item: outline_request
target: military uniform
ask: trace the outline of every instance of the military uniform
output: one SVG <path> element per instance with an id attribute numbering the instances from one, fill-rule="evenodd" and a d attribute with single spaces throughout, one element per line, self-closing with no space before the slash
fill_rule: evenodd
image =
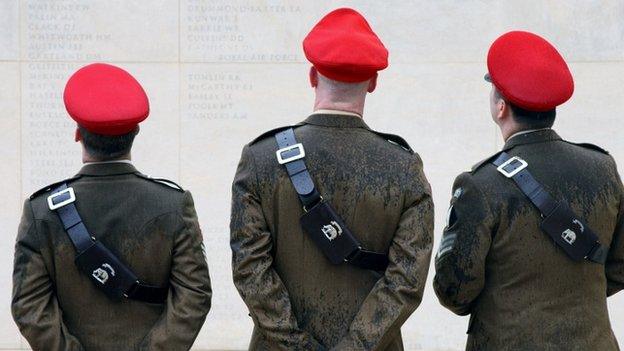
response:
<path id="1" fill-rule="evenodd" d="M 35 193 L 25 202 L 15 249 L 13 284 L 12 315 L 21 332 L 34 350 L 189 350 L 210 309 L 211 291 L 208 268 L 203 250 L 202 238 L 191 194 L 170 181 L 153 179 L 139 173 L 127 158 L 139 123 L 148 117 L 149 103 L 146 93 L 136 79 L 123 69 L 107 64 L 90 64 L 76 71 L 67 82 L 63 96 L 67 112 L 77 123 L 76 140 L 83 143 L 83 161 L 109 159 L 102 162 L 87 162 L 75 177 L 49 186 Z"/>
<path id="2" fill-rule="evenodd" d="M 34 350 L 189 350 L 210 308 L 211 291 L 208 270 L 202 247 L 202 237 L 190 192 L 166 184 L 139 177 L 135 168 L 129 163 L 97 163 L 85 165 L 69 183 L 76 193 L 76 206 L 90 232 L 110 249 L 144 281 L 157 286 L 170 286 L 166 304 L 150 304 L 133 300 L 113 301 L 97 288 L 74 264 L 76 252 L 56 213 L 50 210 L 46 201 L 51 192 L 52 186 L 36 193 L 25 202 L 16 245 L 13 281 L 12 313 L 21 331 Z"/>
<path id="3" fill-rule="evenodd" d="M 466 350 L 483 351 L 591 350 L 612 351 L 619 349 L 610 325 L 606 297 L 624 288 L 624 190 L 613 159 L 607 152 L 594 145 L 570 143 L 560 138 L 551 128 L 558 106 L 567 101 L 574 92 L 573 78 L 563 56 L 545 39 L 531 32 L 513 31 L 501 35 L 490 47 L 487 60 L 488 70 L 485 79 L 493 84 L 490 100 L 492 115 L 506 140 L 503 150 L 474 166 L 471 172 L 461 174 L 455 181 L 447 223 L 435 262 L 434 289 L 442 304 L 458 315 L 470 315 Z"/>
<path id="4" fill-rule="evenodd" d="M 346 264 L 332 265 L 300 226 L 299 219 L 303 211 L 290 179 L 276 158 L 275 131 L 267 133 L 244 147 L 233 185 L 231 228 L 231 245 L 234 282 L 249 309 L 255 325 L 249 350 L 403 350 L 400 327 L 420 303 L 427 275 L 432 244 L 433 210 L 430 187 L 423 173 L 421 159 L 399 138 L 373 132 L 359 116 L 326 113 L 312 115 L 294 129 L 298 141 L 304 145 L 307 165 L 321 194 L 331 203 L 350 228 L 368 249 L 389 254 L 390 263 L 384 274 Z"/>
<path id="5" fill-rule="evenodd" d="M 619 349 L 610 325 L 606 298 L 624 288 L 624 189 L 613 158 L 597 147 L 573 144 L 562 140 L 551 128 L 518 135 L 509 139 L 502 150 L 526 160 L 531 173 L 556 198 L 569 204 L 598 235 L 601 243 L 610 247 L 606 265 L 586 261 L 574 262 L 540 228 L 540 213 L 512 181 L 499 173 L 490 158 L 457 178 L 454 185 L 448 224 L 444 231 L 440 253 L 436 258 L 435 290 L 442 304 L 459 315 L 471 314 L 467 350 L 594 350 L 607 351 Z"/>

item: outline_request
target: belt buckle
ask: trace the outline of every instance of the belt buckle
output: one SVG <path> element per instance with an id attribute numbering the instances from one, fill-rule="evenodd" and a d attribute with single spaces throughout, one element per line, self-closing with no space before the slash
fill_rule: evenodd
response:
<path id="1" fill-rule="evenodd" d="M 360 254 L 362 250 L 362 246 L 358 246 L 358 247 L 353 250 L 355 251 L 353 251 L 344 258 L 344 262 L 347 263 L 349 263 L 350 262 Z"/>
<path id="2" fill-rule="evenodd" d="M 48 196 L 47 200 L 48 206 L 50 210 L 55 210 L 62 207 L 74 202 L 76 199 L 73 187 L 69 187 Z M 54 200 L 59 197 L 67 193 L 69 196 L 69 198 L 59 202 L 60 203 L 55 203 Z"/>
<path id="3" fill-rule="evenodd" d="M 319 195 L 319 200 L 312 205 L 311 208 L 313 208 L 317 205 L 323 202 L 323 199 L 324 201 L 322 194 L 320 197 Z M 305 204 L 303 207 L 304 212 L 306 212 L 306 214 L 309 210 Z"/>
<path id="4" fill-rule="evenodd" d="M 129 290 L 123 293 L 123 295 L 125 298 L 129 298 L 135 294 L 139 286 L 140 282 L 139 280 L 136 280 L 129 289 Z"/>
<path id="5" fill-rule="evenodd" d="M 301 159 L 305 157 L 305 151 L 303 145 L 300 143 L 298 143 L 293 145 L 282 148 L 276 151 L 276 154 L 278 161 L 279 164 L 283 164 L 292 162 Z M 288 157 L 285 158 L 281 155 L 284 153 L 296 149 L 298 150 L 298 154 Z"/>
<path id="6" fill-rule="evenodd" d="M 524 169 L 528 166 L 528 163 L 520 157 L 514 156 L 499 166 L 497 168 L 497 172 L 498 171 L 508 178 L 511 178 L 518 173 Z M 515 162 L 519 162 L 520 164 L 518 167 L 513 169 L 514 170 L 508 171 L 504 168 L 510 165 Z"/>

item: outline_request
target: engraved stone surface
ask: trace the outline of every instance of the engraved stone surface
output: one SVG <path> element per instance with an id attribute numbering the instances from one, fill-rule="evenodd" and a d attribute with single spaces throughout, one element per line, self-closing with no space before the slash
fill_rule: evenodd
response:
<path id="1" fill-rule="evenodd" d="M 21 132 L 22 168 L 22 195 L 25 197 L 47 184 L 70 177 L 76 173 L 80 166 L 80 147 L 74 143 L 75 123 L 68 117 L 63 104 L 62 96 L 65 83 L 73 71 L 78 68 L 80 64 L 64 62 L 29 62 L 22 64 L 22 128 Z"/>
<path id="2" fill-rule="evenodd" d="M 303 34 L 302 18 L 313 18 L 313 13 L 304 9 L 310 6 L 298 1 L 271 1 L 219 0 L 213 1 L 191 0 L 181 0 L 180 42 L 182 59 L 186 61 L 230 62 L 291 62 L 302 61 L 302 50 L 293 50 L 293 44 L 298 44 Z"/>
<path id="3" fill-rule="evenodd" d="M 22 36 L 22 59 L 45 61 L 95 61 L 108 60 L 142 61 L 166 61 L 178 59 L 178 2 L 170 0 L 149 1 L 149 7 L 140 1 L 115 0 L 111 1 L 39 0 L 27 0 L 22 2 L 21 24 Z"/>
<path id="4" fill-rule="evenodd" d="M 133 163 L 139 171 L 153 177 L 170 179 L 176 182 L 180 179 L 180 139 L 179 84 L 179 69 L 177 64 L 165 63 L 133 64 L 124 64 L 118 65 L 130 72 L 143 86 L 148 96 L 150 105 L 150 114 L 147 120 L 140 125 L 140 130 L 133 145 Z"/>
<path id="5" fill-rule="evenodd" d="M 425 62 L 483 62 L 490 43 L 499 35 L 510 30 L 530 30 L 543 35 L 558 46 L 567 59 L 578 61 L 595 60 L 624 60 L 624 22 L 620 19 L 624 9 L 622 1 L 611 0 L 598 3 L 578 0 L 564 3 L 531 1 L 490 2 L 445 0 L 436 2 L 426 1 L 402 2 L 398 5 L 379 6 L 376 1 L 346 1 L 339 5 L 356 7 L 364 14 L 390 51 L 390 61 L 396 63 Z M 274 1 L 269 4 L 263 1 L 219 1 L 181 0 L 181 56 L 183 60 L 218 62 L 289 62 L 305 60 L 300 41 L 322 15 L 338 6 L 329 2 Z M 584 13 L 583 21 L 578 20 L 578 13 Z"/>
<path id="6" fill-rule="evenodd" d="M 5 60 L 17 60 L 19 56 L 19 37 L 18 22 L 19 4 L 18 0 L 6 0 L 0 2 L 0 33 L 2 33 L 0 36 L 0 61 Z"/>

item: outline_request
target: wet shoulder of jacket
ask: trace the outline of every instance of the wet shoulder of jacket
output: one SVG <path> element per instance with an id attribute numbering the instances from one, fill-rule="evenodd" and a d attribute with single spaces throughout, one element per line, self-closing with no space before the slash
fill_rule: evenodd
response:
<path id="1" fill-rule="evenodd" d="M 422 160 L 418 154 L 413 151 L 408 143 L 400 136 L 384 133 L 362 128 L 352 130 L 362 135 L 359 139 L 366 148 L 371 148 L 371 152 L 375 153 L 380 160 L 396 169 L 397 175 L 404 178 L 405 187 L 413 190 L 418 193 L 431 193 L 430 186 L 424 173 Z M 276 160 L 277 143 L 274 137 L 279 132 L 289 128 L 294 129 L 299 141 L 304 143 L 304 149 L 306 143 L 303 139 L 310 140 L 310 136 L 316 133 L 318 126 L 305 124 L 285 126 L 274 129 L 264 133 L 247 144 L 243 149 L 241 161 L 249 167 L 254 170 L 256 181 L 266 185 L 265 181 L 271 182 L 280 173 L 275 170 L 282 167 Z M 262 190 L 270 191 L 272 187 L 260 186 Z"/>
<path id="2" fill-rule="evenodd" d="M 273 159 L 278 148 L 275 139 L 276 134 L 289 128 L 294 128 L 296 135 L 299 128 L 308 128 L 311 126 L 304 124 L 298 124 L 275 128 L 263 133 L 248 143 L 247 147 L 252 150 L 254 155 L 267 155 Z M 411 158 L 420 161 L 420 157 L 415 153 L 405 139 L 397 135 L 380 132 L 370 129 L 361 129 L 377 137 L 380 146 L 385 147 L 382 151 L 400 154 L 404 157 L 409 159 Z"/>
<path id="3" fill-rule="evenodd" d="M 605 149 L 599 146 L 589 143 L 576 143 L 568 141 L 563 141 L 572 146 L 576 152 L 580 154 L 592 162 L 603 167 L 606 171 L 615 172 L 610 175 L 617 176 L 617 166 L 615 160 L 611 154 Z"/>
<path id="4" fill-rule="evenodd" d="M 271 179 L 274 174 L 274 169 L 281 166 L 277 161 L 276 151 L 279 150 L 275 138 L 276 134 L 289 128 L 294 128 L 295 130 L 301 127 L 301 125 L 288 125 L 269 130 L 261 134 L 245 145 L 242 151 L 241 162 L 247 167 L 255 173 L 254 176 L 258 180 L 258 173 L 262 173 L 270 177 Z"/>
<path id="5" fill-rule="evenodd" d="M 487 210 L 491 212 L 490 214 L 496 216 L 498 207 L 497 205 L 499 201 L 505 198 L 505 194 L 515 193 L 517 189 L 515 186 L 510 186 L 508 179 L 499 173 L 496 166 L 492 163 L 503 151 L 499 151 L 478 162 L 472 166 L 470 170 L 459 175 L 454 182 L 452 195 L 451 206 L 465 195 L 467 189 L 475 189 L 474 193 L 478 195 L 483 205 L 479 209 L 484 211 Z M 590 163 L 602 172 L 599 176 L 607 178 L 611 181 L 618 178 L 615 161 L 611 155 L 605 150 L 595 145 L 585 143 L 579 144 L 566 141 L 561 141 L 570 147 L 573 154 L 577 155 L 586 163 Z M 544 157 L 556 159 L 556 156 L 546 155 Z M 463 201 L 473 205 L 475 201 Z M 508 151 L 513 152 L 513 149 Z"/>
<path id="6" fill-rule="evenodd" d="M 368 130 L 377 141 L 378 149 L 383 155 L 387 155 L 389 161 L 398 161 L 397 165 L 403 164 L 407 164 L 407 169 L 418 172 L 424 181 L 423 166 L 423 162 L 419 154 L 413 150 L 406 140 L 400 136 L 393 134 L 385 133 L 372 130 Z M 414 176 L 413 172 L 406 172 L 405 174 L 409 177 L 413 177 Z M 398 168 L 397 171 L 401 171 Z"/>
<path id="7" fill-rule="evenodd" d="M 246 148 L 253 150 L 253 154 L 261 155 L 265 153 L 270 157 L 274 157 L 276 155 L 275 153 L 278 149 L 277 143 L 275 139 L 276 134 L 290 128 L 297 129 L 303 125 L 288 125 L 271 129 L 261 134 L 246 144 Z"/>
<path id="8" fill-rule="evenodd" d="M 387 158 L 390 167 L 404 167 L 403 169 L 397 168 L 396 171 L 404 175 L 407 189 L 410 189 L 411 195 L 419 199 L 422 193 L 431 196 L 431 187 L 424 172 L 424 166 L 423 161 L 419 154 L 412 149 L 405 139 L 397 135 L 370 130 L 374 135 L 378 141 L 379 149 Z"/>

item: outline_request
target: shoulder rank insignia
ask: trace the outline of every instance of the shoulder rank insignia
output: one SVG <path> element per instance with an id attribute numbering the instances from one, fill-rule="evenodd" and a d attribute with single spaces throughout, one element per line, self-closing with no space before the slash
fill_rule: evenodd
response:
<path id="1" fill-rule="evenodd" d="M 53 189 L 59 186 L 64 183 L 69 183 L 78 179 L 81 178 L 81 175 L 76 175 L 76 176 L 59 181 L 48 185 L 34 192 L 34 193 L 30 195 L 29 199 L 31 199 L 31 200 L 37 196 L 52 190 Z"/>
<path id="2" fill-rule="evenodd" d="M 566 140 L 567 143 L 581 147 L 588 149 L 589 149 L 603 153 L 609 155 L 609 152 L 606 150 L 596 145 L 589 143 L 575 143 L 567 141 Z"/>
<path id="3" fill-rule="evenodd" d="M 181 186 L 174 182 L 170 180 L 162 178 L 153 178 L 147 175 L 140 173 L 135 173 L 135 175 L 143 179 L 145 179 L 159 184 L 164 185 L 179 191 L 184 192 L 184 190 Z"/>
<path id="4" fill-rule="evenodd" d="M 378 132 L 378 131 L 371 130 L 371 132 L 372 132 L 378 135 L 389 142 L 395 145 L 399 146 L 410 153 L 414 153 L 410 146 L 407 142 L 406 140 L 399 136 L 394 134 Z"/>

